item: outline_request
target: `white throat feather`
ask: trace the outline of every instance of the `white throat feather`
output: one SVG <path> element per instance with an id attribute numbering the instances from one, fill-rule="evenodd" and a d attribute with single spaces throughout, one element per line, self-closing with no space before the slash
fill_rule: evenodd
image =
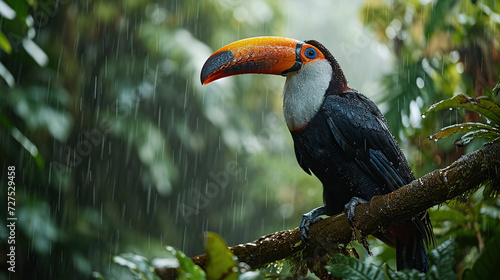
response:
<path id="1" fill-rule="evenodd" d="M 305 127 L 310 120 L 314 117 L 319 110 L 323 101 L 331 79 L 333 70 L 329 62 L 325 60 L 316 61 L 304 64 L 299 71 L 288 74 L 283 90 L 283 111 L 286 124 L 291 131 L 298 130 Z"/>

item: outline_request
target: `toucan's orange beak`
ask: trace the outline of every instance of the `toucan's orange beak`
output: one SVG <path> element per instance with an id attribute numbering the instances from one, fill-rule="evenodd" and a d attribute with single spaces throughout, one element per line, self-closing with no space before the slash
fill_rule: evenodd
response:
<path id="1" fill-rule="evenodd" d="M 300 47 L 304 42 L 293 39 L 278 37 L 257 37 L 238 41 L 223 47 L 210 56 L 203 66 L 201 73 L 201 80 L 202 84 L 207 84 L 221 78 L 234 75 L 250 73 L 268 74 L 283 75 L 289 72 L 299 70 L 301 66 L 300 55 Z"/>

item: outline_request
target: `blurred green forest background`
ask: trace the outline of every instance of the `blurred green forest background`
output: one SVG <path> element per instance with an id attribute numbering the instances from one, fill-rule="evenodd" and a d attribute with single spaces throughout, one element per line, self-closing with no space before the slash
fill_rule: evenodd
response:
<path id="1" fill-rule="evenodd" d="M 317 40 L 325 44 L 339 61 L 351 87 L 359 90 L 374 100 L 385 114 L 417 177 L 446 166 L 467 152 L 481 147 L 484 142 L 474 141 L 465 148 L 454 147 L 454 137 L 436 142 L 426 138 L 444 126 L 465 121 L 480 121 L 480 116 L 456 109 L 420 116 L 432 104 L 461 92 L 474 97 L 486 94 L 496 85 L 500 68 L 499 46 L 500 8 L 497 1 L 414 0 L 410 1 L 361 0 L 355 1 L 249 1 L 209 0 L 205 1 L 91 0 L 0 0 L 0 110 L 1 206 L 7 199 L 7 167 L 15 165 L 16 203 L 16 273 L 7 274 L 8 232 L 4 208 L 0 218 L 0 279 L 88 279 L 99 274 L 111 280 L 131 276 L 127 270 L 113 263 L 112 256 L 128 251 L 151 258 L 168 256 L 164 246 L 171 245 L 191 256 L 203 253 L 202 235 L 205 230 L 219 233 L 229 245 L 252 241 L 265 234 L 298 226 L 303 213 L 323 204 L 320 182 L 303 172 L 296 162 L 292 141 L 284 123 L 281 110 L 281 90 L 284 78 L 254 75 L 225 79 L 202 88 L 199 78 L 202 65 L 213 51 L 230 42 L 247 37 L 268 35 Z M 456 240 L 455 258 L 457 274 L 472 266 L 491 238 L 500 233 L 500 199 L 494 196 L 485 197 L 481 188 L 475 194 L 432 210 L 431 215 L 438 243 L 451 238 Z M 394 251 L 372 238 L 372 257 L 361 251 L 361 258 L 379 264 L 386 262 L 394 266 Z"/>

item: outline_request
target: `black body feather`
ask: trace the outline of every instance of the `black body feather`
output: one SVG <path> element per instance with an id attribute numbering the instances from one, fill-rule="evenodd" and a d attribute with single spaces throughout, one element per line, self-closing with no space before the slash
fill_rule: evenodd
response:
<path id="1" fill-rule="evenodd" d="M 326 211 L 330 215 L 342 212 L 346 204 L 354 197 L 369 200 L 374 196 L 388 193 L 414 180 L 414 176 L 406 159 L 390 130 L 385 119 L 375 104 L 361 93 L 349 89 L 339 94 L 331 86 L 319 111 L 303 130 L 291 132 L 294 142 L 297 159 L 300 165 L 306 172 L 315 174 L 323 184 L 323 195 Z M 397 240 L 398 269 L 405 268 L 416 268 L 422 271 L 427 271 L 428 267 L 424 243 L 429 244 L 433 238 L 432 229 L 428 215 L 424 213 L 414 218 L 408 228 L 410 239 L 393 236 L 387 239 Z"/>

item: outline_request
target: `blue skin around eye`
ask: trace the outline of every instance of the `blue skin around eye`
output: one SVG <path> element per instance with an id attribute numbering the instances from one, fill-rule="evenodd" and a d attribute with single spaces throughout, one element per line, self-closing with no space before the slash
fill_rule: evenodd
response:
<path id="1" fill-rule="evenodd" d="M 309 48 L 305 50 L 305 56 L 310 59 L 312 59 L 316 57 L 316 52 L 313 48 Z"/>

